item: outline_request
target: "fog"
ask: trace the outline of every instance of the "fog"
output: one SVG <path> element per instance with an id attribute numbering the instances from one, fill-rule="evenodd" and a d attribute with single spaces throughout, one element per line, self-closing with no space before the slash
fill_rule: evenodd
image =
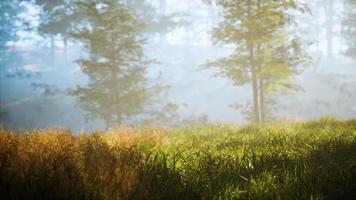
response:
<path id="1" fill-rule="evenodd" d="M 105 6 L 106 2 L 120 2 L 116 17 L 122 21 L 122 27 L 129 26 L 120 18 L 120 14 L 129 10 L 135 13 L 131 23 L 138 23 L 129 29 L 140 38 L 132 36 L 118 28 L 117 38 L 129 38 L 142 46 L 142 56 L 139 48 L 123 52 L 130 59 L 112 58 L 126 63 L 121 70 L 132 69 L 142 63 L 145 67 L 136 71 L 125 71 L 117 75 L 124 80 L 126 73 L 133 77 L 130 81 L 120 83 L 118 87 L 132 83 L 130 91 L 157 91 L 146 95 L 123 97 L 115 105 L 107 104 L 108 111 L 99 106 L 98 99 L 107 96 L 109 100 L 115 99 L 115 95 L 101 85 L 96 85 L 101 79 L 107 58 L 103 57 L 96 60 L 99 72 L 90 68 L 99 54 L 115 44 L 102 42 L 92 43 L 92 38 L 86 35 L 80 27 L 88 26 L 92 34 L 97 28 L 100 37 L 108 32 L 98 19 L 86 17 L 91 11 L 88 5 L 76 17 L 74 8 L 81 7 L 80 1 L 70 0 L 54 1 L 52 6 L 40 1 L 17 1 L 5 0 L 0 3 L 1 16 L 0 99 L 0 124 L 11 129 L 25 129 L 55 127 L 67 127 L 74 131 L 104 129 L 121 124 L 136 126 L 153 124 L 164 127 L 182 126 L 193 123 L 214 123 L 245 124 L 253 122 L 253 94 L 251 82 L 247 81 L 242 84 L 237 84 L 228 73 L 222 73 L 218 67 L 207 67 L 207 63 L 244 51 L 241 46 L 219 42 L 214 35 L 224 22 L 224 14 L 228 9 L 218 1 L 182 0 L 146 0 L 111 1 L 98 0 L 86 1 L 97 5 L 98 14 L 108 12 Z M 266 104 L 266 114 L 260 113 L 260 118 L 266 115 L 264 122 L 284 120 L 289 121 L 299 121 L 329 116 L 348 119 L 356 117 L 356 59 L 355 48 L 356 38 L 352 36 L 356 28 L 356 3 L 350 0 L 308 1 L 294 1 L 308 8 L 303 12 L 297 12 L 290 25 L 285 25 L 286 34 L 296 35 L 304 40 L 300 45 L 305 61 L 301 58 L 292 58 L 294 51 L 288 55 L 298 69 L 298 73 L 288 72 L 288 76 L 277 80 L 284 87 L 274 84 L 265 94 L 266 101 L 260 104 L 261 108 Z M 72 16 L 67 21 L 46 27 L 51 21 L 57 21 L 55 17 L 68 15 Z M 125 50 L 132 46 L 118 45 L 118 49 Z M 272 75 L 276 75 L 276 71 L 268 71 L 272 74 L 268 78 L 272 84 Z M 47 6 L 58 9 L 52 12 L 46 11 Z M 119 89 L 117 96 L 122 93 L 126 93 L 125 89 Z M 274 43 L 265 45 L 266 52 Z M 95 97 L 96 91 L 102 92 L 102 96 Z M 264 40 L 269 41 L 273 39 L 273 35 Z M 286 46 L 293 41 L 286 39 Z M 294 13 L 293 8 L 285 13 Z M 116 108 L 114 115 L 109 112 Z M 52 14 L 52 18 L 45 15 Z M 142 25 L 141 29 L 134 29 Z M 145 80 L 137 84 L 140 79 Z M 67 23 L 70 28 L 63 25 Z M 137 54 L 130 56 L 132 52 Z"/>

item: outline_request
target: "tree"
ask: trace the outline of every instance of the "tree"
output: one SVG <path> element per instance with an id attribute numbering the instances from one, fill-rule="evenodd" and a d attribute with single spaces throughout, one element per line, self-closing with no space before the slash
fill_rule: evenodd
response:
<path id="1" fill-rule="evenodd" d="M 165 42 L 164 40 L 164 36 L 173 29 L 177 27 L 187 25 L 187 20 L 179 13 L 166 13 L 166 0 L 126 0 L 125 3 L 127 5 L 131 8 L 135 10 L 139 21 L 141 21 L 144 25 L 143 32 L 146 37 L 154 37 L 158 34 L 161 42 Z"/>
<path id="2" fill-rule="evenodd" d="M 321 2 L 322 7 L 323 7 L 325 19 L 326 38 L 327 40 L 327 52 L 328 57 L 332 56 L 333 52 L 333 46 L 334 28 L 334 17 L 335 13 L 334 9 L 334 0 L 327 0 Z"/>
<path id="3" fill-rule="evenodd" d="M 19 20 L 18 14 L 22 11 L 21 6 L 20 6 L 18 1 L 9 0 L 5 0 L 0 2 L 0 66 L 2 70 L 4 70 L 6 65 L 9 63 L 13 55 L 9 55 L 14 53 L 13 51 L 9 51 L 10 49 L 8 45 L 9 42 L 16 42 L 18 39 L 17 30 L 18 32 L 19 26 L 15 23 L 20 21 Z"/>
<path id="4" fill-rule="evenodd" d="M 129 0 L 131 1 L 127 1 L 127 5 L 136 11 L 139 20 L 145 24 L 144 29 L 143 31 L 147 34 L 151 34 L 158 33 L 163 34 L 168 32 L 173 27 L 178 25 L 173 19 L 176 15 L 175 13 L 170 15 L 165 14 L 164 10 L 165 8 L 165 2 L 160 0 L 159 5 L 160 5 L 158 9 L 153 6 L 151 2 L 152 1 L 142 0 Z"/>
<path id="5" fill-rule="evenodd" d="M 266 97 L 271 94 L 295 88 L 295 87 L 290 81 L 290 77 L 301 72 L 302 67 L 308 62 L 308 57 L 303 50 L 304 41 L 297 34 L 294 17 L 293 13 L 299 12 L 303 13 L 307 12 L 307 8 L 293 0 L 244 0 L 228 1 L 218 0 L 216 4 L 223 9 L 223 21 L 214 29 L 213 38 L 216 43 L 224 45 L 232 45 L 234 50 L 230 56 L 209 62 L 204 66 L 207 68 L 217 68 L 219 72 L 217 75 L 231 79 L 236 86 L 251 83 L 252 87 L 253 100 L 251 118 L 254 123 L 262 123 L 266 121 L 268 112 L 267 102 L 272 101 Z"/>
<path id="6" fill-rule="evenodd" d="M 356 0 L 345 0 L 345 6 L 344 4 L 345 11 L 345 15 L 343 21 L 343 35 L 347 42 L 347 49 L 345 53 L 347 55 L 356 59 Z"/>
<path id="7" fill-rule="evenodd" d="M 19 38 L 17 34 L 23 22 L 20 20 L 19 15 L 23 10 L 21 5 L 19 1 L 7 0 L 3 0 L 5 1 L 0 1 L 0 76 L 6 75 L 7 68 L 15 64 L 19 64 L 21 60 L 21 56 L 19 54 L 15 49 L 16 48 L 11 48 L 11 43 L 14 44 Z M 0 77 L 0 81 L 1 81 L 3 77 Z M 0 86 L 2 85 L 0 82 Z M 1 92 L 0 95 L 1 98 Z"/>
<path id="8" fill-rule="evenodd" d="M 75 22 L 80 20 L 81 14 L 80 12 L 75 12 L 74 5 L 74 0 L 35 0 L 34 3 L 41 8 L 41 20 L 38 29 L 39 33 L 45 36 L 50 37 L 51 41 L 51 50 L 52 56 L 54 56 L 55 42 L 54 36 L 58 35 L 62 37 L 64 45 L 64 55 L 67 56 L 67 40 L 71 37 L 70 34 L 72 30 L 72 26 Z"/>
<path id="9" fill-rule="evenodd" d="M 17 15 L 21 12 L 21 8 L 18 1 L 8 0 L 0 1 L 0 124 L 5 123 L 9 121 L 9 114 L 4 104 L 3 99 L 4 84 L 2 81 L 5 77 L 7 68 L 13 64 L 21 59 L 19 55 L 13 49 L 9 48 L 9 42 L 16 42 L 18 39 L 17 32 L 19 28 L 15 23 L 19 20 Z"/>
<path id="10" fill-rule="evenodd" d="M 16 27 L 15 22 L 17 19 L 17 15 L 19 11 L 18 8 L 18 2 L 9 0 L 5 0 L 0 2 L 0 48 L 4 48 L 8 41 L 13 41 L 17 39 L 17 34 L 16 36 L 17 29 L 17 25 Z"/>
<path id="11" fill-rule="evenodd" d="M 77 9 L 85 15 L 73 35 L 77 39 L 82 41 L 89 56 L 77 61 L 83 71 L 89 78 L 89 82 L 87 86 L 79 86 L 73 93 L 78 99 L 80 105 L 86 111 L 90 119 L 95 118 L 102 119 L 106 122 L 107 126 L 112 126 L 122 123 L 128 123 L 132 122 L 134 117 L 142 113 L 153 95 L 152 91 L 158 91 L 157 87 L 150 87 L 145 76 L 146 66 L 152 62 L 145 60 L 142 46 L 144 43 L 142 36 L 143 24 L 137 18 L 135 12 L 124 3 L 117 0 L 100 0 L 84 1 L 85 0 L 76 2 Z"/>

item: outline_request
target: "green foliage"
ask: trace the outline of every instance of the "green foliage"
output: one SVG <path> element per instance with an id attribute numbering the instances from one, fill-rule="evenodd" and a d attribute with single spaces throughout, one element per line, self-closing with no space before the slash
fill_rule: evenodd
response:
<path id="1" fill-rule="evenodd" d="M 70 33 L 79 26 L 81 21 L 85 15 L 82 11 L 83 11 L 76 6 L 79 1 L 71 0 L 57 0 L 53 1 L 43 0 L 35 0 L 33 3 L 41 8 L 41 18 L 38 30 L 40 34 L 48 35 L 52 36 L 59 35 L 66 39 L 70 38 Z M 168 15 L 162 13 L 152 5 L 152 3 L 146 0 L 131 0 L 129 1 L 122 1 L 122 3 L 136 11 L 139 19 L 144 25 L 143 31 L 148 34 L 161 33 L 166 33 L 170 30 L 176 26 L 181 25 L 182 22 L 174 21 L 174 17 L 178 17 L 176 13 Z M 96 2 L 100 5 L 100 0 Z M 93 3 L 96 1 L 90 1 Z"/>
<path id="2" fill-rule="evenodd" d="M 229 79 L 237 86 L 249 83 L 253 84 L 253 115 L 252 120 L 256 123 L 264 122 L 267 115 L 268 95 L 297 88 L 290 82 L 290 78 L 295 75 L 299 74 L 308 62 L 309 58 L 304 51 L 305 41 L 297 35 L 298 30 L 295 24 L 295 13 L 305 13 L 309 10 L 303 5 L 295 1 L 277 1 L 271 0 L 265 1 L 257 0 L 235 1 L 230 1 L 216 0 L 217 4 L 223 9 L 223 19 L 213 31 L 213 38 L 217 44 L 226 45 L 231 45 L 234 49 L 230 56 L 210 62 L 205 65 L 206 68 L 218 68 L 218 75 Z"/>
<path id="3" fill-rule="evenodd" d="M 78 99 L 79 104 L 88 113 L 88 117 L 104 119 L 108 126 L 112 126 L 124 122 L 128 123 L 129 118 L 142 112 L 146 102 L 149 98 L 149 90 L 145 76 L 146 66 L 151 62 L 144 60 L 142 45 L 144 44 L 141 36 L 142 24 L 137 19 L 134 11 L 119 1 L 80 1 L 76 2 L 78 9 L 85 14 L 83 19 L 81 28 L 76 30 L 73 34 L 75 38 L 83 42 L 89 57 L 77 60 L 82 70 L 89 78 L 89 82 L 87 86 L 83 87 L 78 87 L 73 93 Z"/>
<path id="4" fill-rule="evenodd" d="M 355 197 L 356 155 L 356 120 L 342 121 L 328 118 L 302 123 L 283 123 L 260 126 L 253 125 L 242 127 L 223 125 L 213 125 L 195 126 L 164 132 L 158 129 L 140 129 L 134 131 L 126 127 L 104 133 L 95 133 L 91 135 L 72 136 L 69 131 L 60 129 L 46 130 L 34 130 L 28 133 L 12 133 L 4 129 L 0 129 L 0 191 L 3 199 L 351 199 Z"/>
<path id="5" fill-rule="evenodd" d="M 77 99 L 79 104 L 87 114 L 87 119 L 103 119 L 108 127 L 113 127 L 121 123 L 132 124 L 156 123 L 158 121 L 171 121 L 178 116 L 176 114 L 177 106 L 173 104 L 166 104 L 159 99 L 168 88 L 155 81 L 149 81 L 146 68 L 155 61 L 145 59 L 143 47 L 145 43 L 143 38 L 144 24 L 139 18 L 136 12 L 129 6 L 125 2 L 114 0 L 107 1 L 103 0 L 94 0 L 92 1 L 76 1 L 76 10 L 84 15 L 78 23 L 75 31 L 73 31 L 72 36 L 83 43 L 88 56 L 80 59 L 76 61 L 79 65 L 84 73 L 88 76 L 90 82 L 85 86 L 78 86 L 72 93 Z"/>
<path id="6" fill-rule="evenodd" d="M 48 35 L 52 36 L 59 35 L 66 39 L 70 37 L 70 33 L 76 21 L 80 20 L 81 13 L 76 10 L 75 9 L 73 0 L 55 0 L 57 1 L 49 0 L 51 1 L 45 0 L 35 0 L 34 3 L 42 9 L 40 15 L 41 19 L 38 28 L 39 33 L 44 35 Z"/>

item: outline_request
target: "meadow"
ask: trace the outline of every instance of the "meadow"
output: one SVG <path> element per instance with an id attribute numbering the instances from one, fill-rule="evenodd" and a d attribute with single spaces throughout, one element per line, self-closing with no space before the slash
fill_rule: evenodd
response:
<path id="1" fill-rule="evenodd" d="M 252 125 L 244 126 L 222 125 L 198 125 L 172 130 L 153 128 L 132 129 L 128 127 L 122 127 L 103 132 L 75 134 L 65 129 L 53 129 L 12 132 L 4 128 L 0 128 L 0 199 L 91 199 L 95 200 L 120 199 L 273 199 L 356 199 L 356 120 L 342 120 L 323 118 L 323 119 L 304 122 L 289 122 L 268 124 L 261 126 Z"/>

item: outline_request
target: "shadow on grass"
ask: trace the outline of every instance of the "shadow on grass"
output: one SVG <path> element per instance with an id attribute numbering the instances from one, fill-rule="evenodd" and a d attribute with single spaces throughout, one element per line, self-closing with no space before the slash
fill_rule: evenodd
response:
<path id="1" fill-rule="evenodd" d="M 247 146 L 241 138 L 244 133 L 239 132 L 237 138 L 231 138 L 226 146 L 222 140 L 215 144 L 211 144 L 200 141 L 205 145 L 192 146 L 176 145 L 165 141 L 164 134 L 148 131 L 144 133 L 126 133 L 108 134 L 98 133 L 91 135 L 74 137 L 68 130 L 58 130 L 34 131 L 29 134 L 22 133 L 17 135 L 0 128 L 0 199 L 59 199 L 214 199 L 356 199 L 356 138 L 354 134 L 355 121 L 341 122 L 322 122 L 307 122 L 302 129 L 305 133 L 312 129 L 316 134 L 328 127 L 341 133 L 336 137 L 323 136 L 311 145 L 305 145 L 291 154 L 295 139 L 289 139 L 281 132 L 264 136 L 266 141 L 261 141 L 260 137 L 248 134 Z M 296 144 L 301 145 L 309 140 L 302 136 Z M 220 138 L 218 134 L 211 137 Z"/>

